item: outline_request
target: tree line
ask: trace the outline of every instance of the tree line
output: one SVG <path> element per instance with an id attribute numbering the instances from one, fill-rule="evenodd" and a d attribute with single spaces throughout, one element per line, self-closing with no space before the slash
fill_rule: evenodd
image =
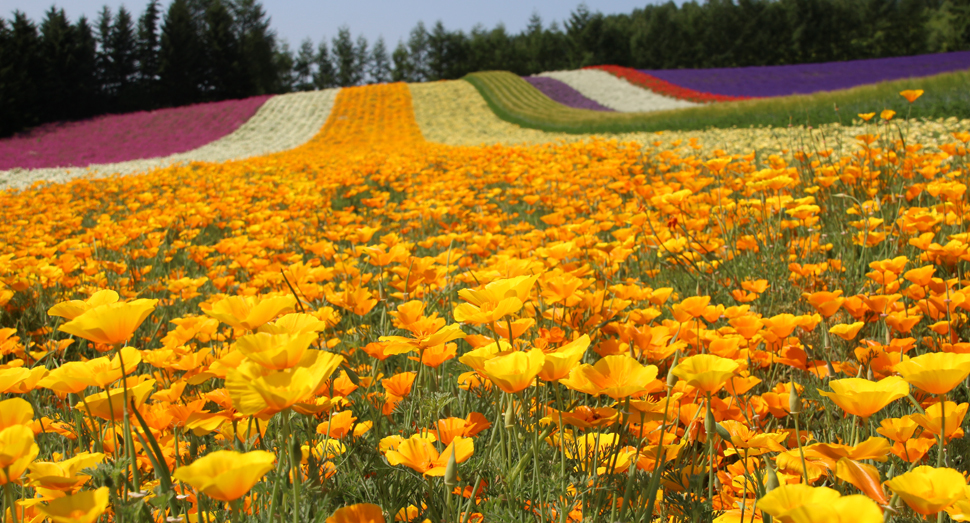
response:
<path id="1" fill-rule="evenodd" d="M 0 135 L 7 135 L 42 123 L 83 118 L 99 114 L 158 108 L 265 94 L 394 81 L 416 82 L 458 78 L 478 70 L 508 70 L 521 75 L 600 64 L 611 64 L 648 69 L 750 66 L 835 61 L 970 49 L 970 0 L 713 0 L 645 6 L 628 14 L 603 14 L 579 5 L 563 23 L 547 24 L 535 13 L 523 31 L 511 34 L 502 24 L 490 29 L 478 25 L 469 32 L 447 29 L 440 20 L 428 29 L 422 21 L 391 51 L 382 37 L 372 43 L 343 26 L 331 39 L 303 40 L 295 51 L 271 29 L 269 18 L 258 0 L 172 0 L 165 11 L 158 0 L 151 0 L 138 18 L 124 8 L 103 8 L 92 23 L 84 16 L 72 23 L 61 8 L 52 7 L 38 25 L 17 11 L 10 20 L 0 19 Z"/>

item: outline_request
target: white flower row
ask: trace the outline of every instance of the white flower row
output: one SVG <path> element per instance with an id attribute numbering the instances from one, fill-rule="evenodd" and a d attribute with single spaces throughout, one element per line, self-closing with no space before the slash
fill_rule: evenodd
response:
<path id="1" fill-rule="evenodd" d="M 38 181 L 63 182 L 76 178 L 90 177 L 94 178 L 147 172 L 153 169 L 192 162 L 220 162 L 242 159 L 285 151 L 306 143 L 320 131 L 329 116 L 339 89 L 328 89 L 320 91 L 293 93 L 275 96 L 262 105 L 253 116 L 232 133 L 206 145 L 186 152 L 160 157 L 105 164 L 98 164 L 82 167 L 31 169 L 14 169 L 0 172 L 0 190 L 9 188 L 23 189 Z"/>
<path id="2" fill-rule="evenodd" d="M 587 97 L 605 106 L 620 112 L 648 112 L 697 106 L 697 103 L 667 97 L 634 85 L 605 71 L 593 69 L 545 72 L 538 75 L 555 79 L 565 83 Z"/>

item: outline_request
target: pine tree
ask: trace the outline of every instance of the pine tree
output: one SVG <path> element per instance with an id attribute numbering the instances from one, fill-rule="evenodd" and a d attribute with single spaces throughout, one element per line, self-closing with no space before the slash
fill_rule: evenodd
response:
<path id="1" fill-rule="evenodd" d="M 117 101 L 116 110 L 129 111 L 135 108 L 134 91 L 137 69 L 137 43 L 133 19 L 123 5 L 118 11 L 110 30 L 109 43 L 106 52 L 110 57 L 110 68 L 108 76 L 114 88 L 114 94 Z"/>
<path id="2" fill-rule="evenodd" d="M 362 72 L 359 66 L 359 57 L 351 35 L 349 27 L 343 26 L 339 28 L 337 36 L 332 39 L 333 59 L 335 70 L 336 82 L 338 86 L 344 87 L 353 86 L 359 84 L 362 79 Z"/>
<path id="3" fill-rule="evenodd" d="M 373 83 L 385 83 L 391 80 L 391 64 L 388 56 L 385 42 L 382 36 L 379 36 L 370 54 L 370 66 L 368 72 L 370 78 Z"/>
<path id="4" fill-rule="evenodd" d="M 78 116 L 85 117 L 96 115 L 103 111 L 100 98 L 100 87 L 97 74 L 97 43 L 93 30 L 86 17 L 81 16 L 75 25 L 76 45 L 74 56 L 74 61 L 76 68 L 77 76 L 74 82 L 75 104 L 78 108 Z"/>
<path id="5" fill-rule="evenodd" d="M 186 0 L 173 0 L 165 17 L 161 33 L 159 61 L 159 83 L 162 96 L 166 104 L 178 106 L 197 102 L 202 99 L 200 66 L 201 60 L 199 54 L 201 48 L 199 36 Z"/>
<path id="6" fill-rule="evenodd" d="M 246 95 L 266 94 L 280 91 L 280 73 L 275 62 L 276 36 L 269 26 L 270 22 L 261 4 L 255 0 L 235 0 L 232 5 L 237 27 L 237 35 L 246 83 L 243 90 Z"/>
<path id="7" fill-rule="evenodd" d="M 21 11 L 15 11 L 9 28 L 4 24 L 0 30 L 0 136 L 6 136 L 30 126 L 40 123 L 40 102 L 44 99 L 39 91 L 41 81 L 40 56 L 40 37 L 36 26 Z"/>
<path id="8" fill-rule="evenodd" d="M 332 60 L 325 40 L 321 40 L 316 53 L 314 62 L 316 70 L 313 75 L 313 82 L 315 87 L 319 89 L 331 88 L 337 86 L 335 68 Z"/>
<path id="9" fill-rule="evenodd" d="M 75 104 L 74 82 L 79 78 L 74 57 L 77 47 L 77 40 L 74 27 L 70 24 L 63 9 L 56 9 L 52 7 L 47 13 L 40 26 L 41 43 L 40 48 L 40 61 L 42 69 L 40 89 L 44 101 L 40 118 L 44 121 L 51 121 L 76 118 L 80 116 L 79 108 Z"/>
<path id="10" fill-rule="evenodd" d="M 153 108 L 157 106 L 158 76 L 160 44 L 158 31 L 159 11 L 159 0 L 150 0 L 138 23 L 138 42 L 137 46 L 138 60 L 139 106 L 143 108 Z"/>
<path id="11" fill-rule="evenodd" d="M 111 31 L 113 24 L 113 16 L 110 8 L 106 5 L 104 5 L 98 15 L 96 38 L 98 48 L 96 58 L 98 80 L 102 94 L 103 103 L 108 104 L 110 99 L 113 104 L 114 96 L 114 87 L 111 83 L 111 73 L 112 69 L 111 58 L 111 54 L 107 51 L 110 47 L 111 37 Z"/>
<path id="12" fill-rule="evenodd" d="M 313 75 L 314 75 L 315 55 L 312 40 L 306 37 L 301 43 L 294 61 L 293 71 L 294 77 L 294 88 L 299 91 L 309 91 L 314 90 Z"/>
<path id="13" fill-rule="evenodd" d="M 247 95 L 240 50 L 238 41 L 234 32 L 232 15 L 221 0 L 212 0 L 205 13 L 205 30 L 204 43 L 206 54 L 206 68 L 204 76 L 206 81 L 206 90 L 209 99 L 220 100 L 231 98 L 239 98 Z"/>
<path id="14" fill-rule="evenodd" d="M 391 73 L 391 80 L 397 82 L 405 82 L 410 81 L 413 76 L 413 67 L 410 58 L 410 54 L 407 46 L 400 40 L 392 54 L 391 60 L 392 64 Z"/>
<path id="15" fill-rule="evenodd" d="M 423 22 L 419 22 L 411 32 L 408 40 L 409 74 L 406 81 L 415 82 L 425 81 L 428 77 L 428 34 Z"/>

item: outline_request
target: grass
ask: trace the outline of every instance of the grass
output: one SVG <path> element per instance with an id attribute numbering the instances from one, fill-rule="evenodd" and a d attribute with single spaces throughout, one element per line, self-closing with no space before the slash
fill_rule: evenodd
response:
<path id="1" fill-rule="evenodd" d="M 970 71 L 951 72 L 923 78 L 890 81 L 845 90 L 804 95 L 711 104 L 693 108 L 647 113 L 610 113 L 570 108 L 551 100 L 520 77 L 508 72 L 494 71 L 468 74 L 464 79 L 476 87 L 493 111 L 502 119 L 521 126 L 551 132 L 580 133 L 619 133 L 759 126 L 818 125 L 832 123 L 848 124 L 860 113 L 878 112 L 887 108 L 906 115 L 910 108 L 908 102 L 899 96 L 900 91 L 908 89 L 922 89 L 926 92 L 912 107 L 911 118 L 936 118 L 947 117 L 970 118 Z"/>

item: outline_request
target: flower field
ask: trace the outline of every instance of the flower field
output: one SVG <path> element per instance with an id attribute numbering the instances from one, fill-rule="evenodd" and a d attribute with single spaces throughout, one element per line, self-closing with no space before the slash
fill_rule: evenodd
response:
<path id="1" fill-rule="evenodd" d="M 0 141 L 0 170 L 19 168 L 31 169 L 57 167 L 84 166 L 91 164 L 120 162 L 127 160 L 163 156 L 194 149 L 231 133 L 253 116 L 269 97 L 261 96 L 240 100 L 233 100 L 146 112 L 139 112 L 120 115 L 109 115 L 85 121 L 40 127 L 25 135 Z"/>
<path id="2" fill-rule="evenodd" d="M 613 111 L 610 107 L 605 106 L 587 97 L 563 81 L 554 78 L 542 76 L 530 76 L 523 78 L 528 82 L 547 96 L 557 102 L 570 107 L 604 111 Z"/>
<path id="3" fill-rule="evenodd" d="M 738 97 L 772 97 L 840 90 L 885 81 L 928 76 L 970 68 L 970 50 L 946 53 L 813 64 L 727 68 L 696 69 L 646 70 L 641 72 L 679 87 L 710 94 Z"/>
<path id="4" fill-rule="evenodd" d="M 145 165 L 143 172 L 101 178 L 77 177 L 0 193 L 0 476 L 5 521 L 307 522 L 676 521 L 896 522 L 970 519 L 965 414 L 970 403 L 967 272 L 970 250 L 966 221 L 968 120 L 906 118 L 936 93 L 901 89 L 893 94 L 908 110 L 886 110 L 877 99 L 841 125 L 587 134 L 604 120 L 634 121 L 644 115 L 566 107 L 511 73 L 477 73 L 465 81 L 376 85 L 272 98 L 235 133 L 195 150 L 197 161 Z M 510 124 L 496 103 L 543 121 L 574 125 L 587 132 L 556 133 Z M 757 108 L 762 99 L 686 109 Z"/>
<path id="5" fill-rule="evenodd" d="M 669 110 L 690 107 L 696 104 L 666 96 L 636 86 L 626 80 L 597 69 L 583 69 L 572 71 L 559 71 L 542 73 L 540 76 L 559 80 L 576 90 L 584 96 L 593 100 L 616 111 L 625 112 L 645 112 Z"/>

